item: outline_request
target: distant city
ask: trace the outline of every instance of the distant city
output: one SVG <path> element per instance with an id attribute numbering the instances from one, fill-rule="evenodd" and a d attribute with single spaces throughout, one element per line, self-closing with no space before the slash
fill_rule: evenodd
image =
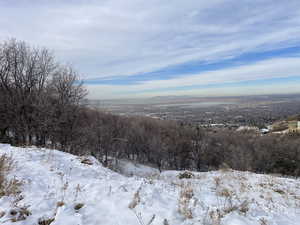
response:
<path id="1" fill-rule="evenodd" d="M 255 126 L 261 128 L 266 127 L 277 121 L 299 113 L 300 111 L 300 94 L 292 95 L 265 95 L 253 96 L 231 97 L 211 97 L 207 98 L 183 96 L 158 97 L 146 99 L 111 100 L 89 100 L 89 105 L 114 114 L 126 116 L 144 116 L 164 120 L 174 120 L 188 123 L 197 124 L 204 127 L 221 127 L 234 128 L 242 126 Z"/>

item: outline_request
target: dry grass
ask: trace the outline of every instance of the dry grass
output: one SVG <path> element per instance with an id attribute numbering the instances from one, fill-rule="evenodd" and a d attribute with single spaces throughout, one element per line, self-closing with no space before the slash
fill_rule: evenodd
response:
<path id="1" fill-rule="evenodd" d="M 140 197 L 140 195 L 141 185 L 135 193 L 133 197 L 133 199 L 130 203 L 128 207 L 131 209 L 133 209 L 139 204 L 141 200 Z"/>
<path id="2" fill-rule="evenodd" d="M 220 209 L 215 209 L 217 210 L 213 210 L 209 212 L 210 222 L 211 223 L 207 223 L 205 224 L 214 225 L 220 225 L 222 216 L 220 211 L 218 210 Z"/>
<path id="3" fill-rule="evenodd" d="M 142 225 L 151 225 L 154 221 L 156 217 L 156 216 L 154 213 L 148 222 L 146 224 L 144 221 L 141 213 L 140 212 L 138 213 L 134 211 L 133 211 L 136 216 L 137 219 L 139 224 Z"/>
<path id="4" fill-rule="evenodd" d="M 8 178 L 8 175 L 12 170 L 14 166 L 14 164 L 12 158 L 4 154 L 0 158 L 0 197 L 5 196 L 13 195 L 17 195 L 20 194 L 20 187 L 22 183 L 16 179 L 15 178 L 11 179 Z"/>
<path id="5" fill-rule="evenodd" d="M 17 222 L 26 220 L 27 217 L 31 215 L 31 212 L 28 210 L 29 206 L 24 206 L 22 207 L 17 207 L 13 209 L 12 208 L 9 212 L 10 217 L 11 215 L 11 222 Z"/>
<path id="6" fill-rule="evenodd" d="M 91 165 L 93 165 L 93 163 L 90 159 L 86 158 L 83 158 L 81 161 L 82 164 Z"/>
<path id="7" fill-rule="evenodd" d="M 39 219 L 38 224 L 39 225 L 50 225 L 54 220 L 54 218 L 50 218 L 48 219 Z"/>
<path id="8" fill-rule="evenodd" d="M 190 207 L 190 202 L 194 195 L 194 193 L 190 183 L 186 183 L 188 184 L 184 185 L 180 193 L 179 199 L 178 208 L 179 213 L 185 217 L 187 219 L 192 219 L 193 217 L 192 211 Z"/>
<path id="9" fill-rule="evenodd" d="M 179 180 L 180 179 L 191 179 L 195 177 L 193 173 L 189 171 L 185 171 L 181 173 L 178 175 Z"/>
<path id="10" fill-rule="evenodd" d="M 213 178 L 214 180 L 215 188 L 216 190 L 220 187 L 221 183 L 221 177 L 215 177 Z"/>
<path id="11" fill-rule="evenodd" d="M 233 193 L 234 192 L 228 189 L 229 188 L 223 187 L 225 188 L 221 188 L 221 189 L 217 191 L 217 194 L 222 197 L 228 198 L 232 198 Z"/>
<path id="12" fill-rule="evenodd" d="M 10 221 L 14 223 L 17 222 L 25 220 L 27 217 L 31 215 L 31 213 L 28 208 L 30 207 L 28 206 L 18 206 L 18 203 L 24 198 L 21 194 L 20 187 L 23 183 L 15 178 L 10 178 L 9 175 L 12 171 L 14 168 L 14 163 L 11 157 L 10 157 L 5 154 L 4 154 L 0 156 L 0 198 L 4 196 L 12 196 L 14 197 L 13 206 L 14 208 L 9 210 L 8 212 L 1 212 L 0 218 L 1 217 L 2 217 L 6 214 L 8 214 L 10 218 Z"/>
<path id="13" fill-rule="evenodd" d="M 222 176 L 214 177 L 215 188 L 218 199 L 219 204 L 218 209 L 214 214 L 212 218 L 212 220 L 218 221 L 219 220 L 226 215 L 234 211 L 238 212 L 239 213 L 246 214 L 249 210 L 249 202 L 248 200 L 244 200 L 244 201 L 240 203 L 240 201 L 236 192 L 233 187 L 224 184 L 223 180 L 230 179 L 235 179 L 239 184 L 240 182 L 240 189 L 241 189 L 245 190 L 249 188 L 246 184 L 244 179 L 240 179 L 242 178 L 240 176 L 236 177 L 230 176 L 226 175 L 228 176 Z"/>
<path id="14" fill-rule="evenodd" d="M 285 195 L 285 191 L 282 190 L 278 188 L 273 190 L 275 191 L 273 192 L 276 192 L 283 195 L 284 193 Z"/>
<path id="15" fill-rule="evenodd" d="M 260 218 L 259 222 L 260 222 L 261 225 L 267 225 L 268 223 L 268 221 L 264 218 Z"/>
<path id="16" fill-rule="evenodd" d="M 64 206 L 66 204 L 62 201 L 58 201 L 60 202 L 57 202 L 56 206 L 57 204 L 57 208 Z"/>

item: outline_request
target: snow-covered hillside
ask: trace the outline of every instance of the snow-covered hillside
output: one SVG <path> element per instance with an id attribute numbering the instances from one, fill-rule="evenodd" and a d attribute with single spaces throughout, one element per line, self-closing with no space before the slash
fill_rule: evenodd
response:
<path id="1" fill-rule="evenodd" d="M 266 175 L 259 175 L 247 172 L 227 171 L 220 171 L 204 173 L 185 173 L 174 171 L 152 174 L 146 178 L 136 176 L 128 177 L 124 176 L 105 168 L 92 157 L 84 158 L 53 150 L 33 148 L 19 148 L 0 144 L 0 155 L 6 154 L 14 159 L 16 165 L 9 175 L 23 182 L 20 187 L 21 193 L 16 196 L 5 196 L 0 199 L 0 223 L 8 225 L 16 224 L 37 225 L 148 225 L 186 225 L 190 224 L 209 225 L 300 225 L 300 180 L 283 178 Z M 191 179 L 179 179 L 180 174 Z"/>

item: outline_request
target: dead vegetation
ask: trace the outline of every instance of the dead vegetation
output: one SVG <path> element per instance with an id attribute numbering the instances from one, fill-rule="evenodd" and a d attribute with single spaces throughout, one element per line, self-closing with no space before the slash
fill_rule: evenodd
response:
<path id="1" fill-rule="evenodd" d="M 74 207 L 75 210 L 78 211 L 85 205 L 82 203 L 77 203 Z"/>
<path id="2" fill-rule="evenodd" d="M 14 165 L 13 162 L 12 158 L 4 154 L 5 155 L 0 156 L 0 198 L 4 196 L 15 195 L 15 196 L 19 194 L 20 194 L 20 187 L 22 183 L 15 178 L 9 178 L 8 176 L 11 171 L 12 170 Z"/>
<path id="3" fill-rule="evenodd" d="M 39 225 L 49 225 L 56 219 L 52 218 L 48 218 L 50 219 L 39 219 L 38 224 Z"/>
<path id="4" fill-rule="evenodd" d="M 282 190 L 278 188 L 273 190 L 275 191 L 273 192 L 276 192 L 283 195 L 284 193 L 285 195 L 285 191 Z"/>
<path id="5" fill-rule="evenodd" d="M 140 197 L 140 195 L 141 185 L 135 193 L 132 200 L 129 205 L 128 207 L 131 209 L 133 209 L 139 204 L 141 200 Z"/>
<path id="6" fill-rule="evenodd" d="M 236 177 L 232 175 L 226 174 L 221 175 L 223 176 L 218 176 L 213 178 L 215 187 L 214 188 L 216 192 L 216 195 L 218 199 L 218 205 L 217 210 L 214 211 L 210 213 L 211 220 L 216 222 L 212 223 L 214 224 L 218 224 L 218 221 L 221 221 L 221 218 L 230 213 L 235 211 L 241 214 L 246 214 L 249 210 L 249 202 L 246 198 L 245 200 L 241 202 L 237 193 L 235 189 L 229 185 L 225 185 L 225 184 L 224 180 L 228 179 L 229 180 L 233 180 L 240 184 L 240 189 L 244 189 L 245 192 L 246 186 L 245 181 L 242 177 L 238 176 Z"/>
<path id="7" fill-rule="evenodd" d="M 9 213 L 10 218 L 11 216 L 11 222 L 17 222 L 21 221 L 26 220 L 27 217 L 31 215 L 31 213 L 28 208 L 30 207 L 28 206 L 24 206 L 22 207 L 15 207 L 15 208 L 10 210 Z"/>
<path id="8" fill-rule="evenodd" d="M 57 208 L 64 206 L 66 204 L 62 201 L 58 201 L 60 202 L 57 202 L 56 206 L 57 204 Z"/>
<path id="9" fill-rule="evenodd" d="M 1 219 L 4 215 L 5 216 L 6 213 L 3 211 L 1 211 L 0 213 L 0 217 Z"/>
<path id="10" fill-rule="evenodd" d="M 148 222 L 146 224 L 145 221 L 143 219 L 142 215 L 139 211 L 138 213 L 134 211 L 134 213 L 137 219 L 139 224 L 142 225 L 151 225 L 154 221 L 156 217 L 156 216 L 154 213 Z"/>
<path id="11" fill-rule="evenodd" d="M 181 173 L 178 175 L 179 180 L 180 179 L 191 179 L 195 177 L 193 173 L 189 171 L 185 171 Z"/>
<path id="12" fill-rule="evenodd" d="M 193 217 L 193 215 L 191 207 L 191 199 L 193 198 L 194 194 L 193 187 L 192 189 L 191 183 L 186 183 L 188 184 L 183 184 L 183 186 L 180 193 L 178 206 L 178 210 L 181 215 L 182 215 L 187 219 L 192 219 Z"/>
<path id="13" fill-rule="evenodd" d="M 83 158 L 81 161 L 82 164 L 91 165 L 93 165 L 93 163 L 90 159 L 86 158 Z"/>

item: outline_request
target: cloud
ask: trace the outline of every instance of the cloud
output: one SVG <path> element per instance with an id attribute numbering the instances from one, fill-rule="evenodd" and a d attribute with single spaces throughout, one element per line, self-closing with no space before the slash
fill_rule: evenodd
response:
<path id="1" fill-rule="evenodd" d="M 206 1 L 190 0 L 186 1 L 176 0 L 171 2 L 164 0 L 143 1 L 139 0 L 126 1 L 122 0 L 106 0 L 104 1 L 55 1 L 15 1 L 0 5 L 1 14 L 0 25 L 1 38 L 12 36 L 37 44 L 53 48 L 61 58 L 74 64 L 86 77 L 98 77 L 122 75 L 126 76 L 143 72 L 147 72 L 173 65 L 193 60 L 217 60 L 247 52 L 292 45 L 296 43 L 300 37 L 300 18 L 300 1 L 292 0 L 288 2 L 278 1 L 262 1 L 256 0 L 239 2 L 231 0 L 227 1 L 218 0 Z"/>
<path id="2" fill-rule="evenodd" d="M 161 92 L 165 93 L 188 93 L 188 86 L 193 94 L 200 94 L 199 89 L 194 86 L 222 85 L 233 83 L 268 80 L 280 78 L 300 77 L 299 73 L 300 69 L 300 58 L 296 57 L 292 57 L 290 58 L 282 58 L 270 59 L 248 65 L 244 65 L 231 68 L 205 72 L 198 74 L 187 74 L 176 78 L 165 80 L 152 80 L 143 82 L 133 85 L 87 85 L 91 98 L 114 96 L 123 96 L 130 97 L 138 95 L 147 96 L 145 95 L 153 96 Z M 290 91 L 293 92 L 299 92 L 298 88 Z M 185 89 L 182 92 L 176 89 Z"/>
<path id="3" fill-rule="evenodd" d="M 27 41 L 35 45 L 43 46 L 53 49 L 61 61 L 71 63 L 82 75 L 83 79 L 98 78 L 111 78 L 121 76 L 125 77 L 147 73 L 191 62 L 211 63 L 237 57 L 242 54 L 266 51 L 300 45 L 300 0 L 281 1 L 265 0 L 247 0 L 243 1 L 227 0 L 213 0 L 209 1 L 189 0 L 184 1 L 180 0 L 152 0 L 148 1 L 138 0 L 104 0 L 100 1 L 92 0 L 82 1 L 67 0 L 39 1 L 13 0 L 0 2 L 0 40 L 12 37 Z M 287 66 L 288 61 L 295 66 L 292 58 L 276 60 L 272 62 L 283 64 L 285 71 L 277 66 L 277 70 L 273 71 L 270 64 L 263 62 L 264 66 L 257 65 L 246 68 L 219 71 L 197 75 L 181 75 L 175 79 L 165 80 L 155 80 L 141 83 L 135 86 L 128 86 L 128 90 L 139 91 L 160 88 L 176 87 L 180 85 L 203 84 L 221 82 L 236 82 L 247 79 L 259 79 L 267 74 L 275 76 L 284 76 L 293 70 Z M 113 87 L 126 91 L 126 87 L 113 85 L 108 87 L 108 95 Z M 268 71 L 262 71 L 263 66 Z"/>
<path id="4" fill-rule="evenodd" d="M 201 74 L 187 75 L 183 75 L 175 79 L 147 81 L 135 87 L 139 87 L 137 89 L 144 91 L 148 89 L 159 88 L 172 88 L 182 86 L 200 85 L 221 83 L 236 82 L 263 79 L 267 79 L 300 75 L 299 73 L 300 69 L 300 58 L 280 58 L 278 59 L 273 59 L 267 60 L 250 65 L 246 65 L 234 68 L 206 72 Z"/>

